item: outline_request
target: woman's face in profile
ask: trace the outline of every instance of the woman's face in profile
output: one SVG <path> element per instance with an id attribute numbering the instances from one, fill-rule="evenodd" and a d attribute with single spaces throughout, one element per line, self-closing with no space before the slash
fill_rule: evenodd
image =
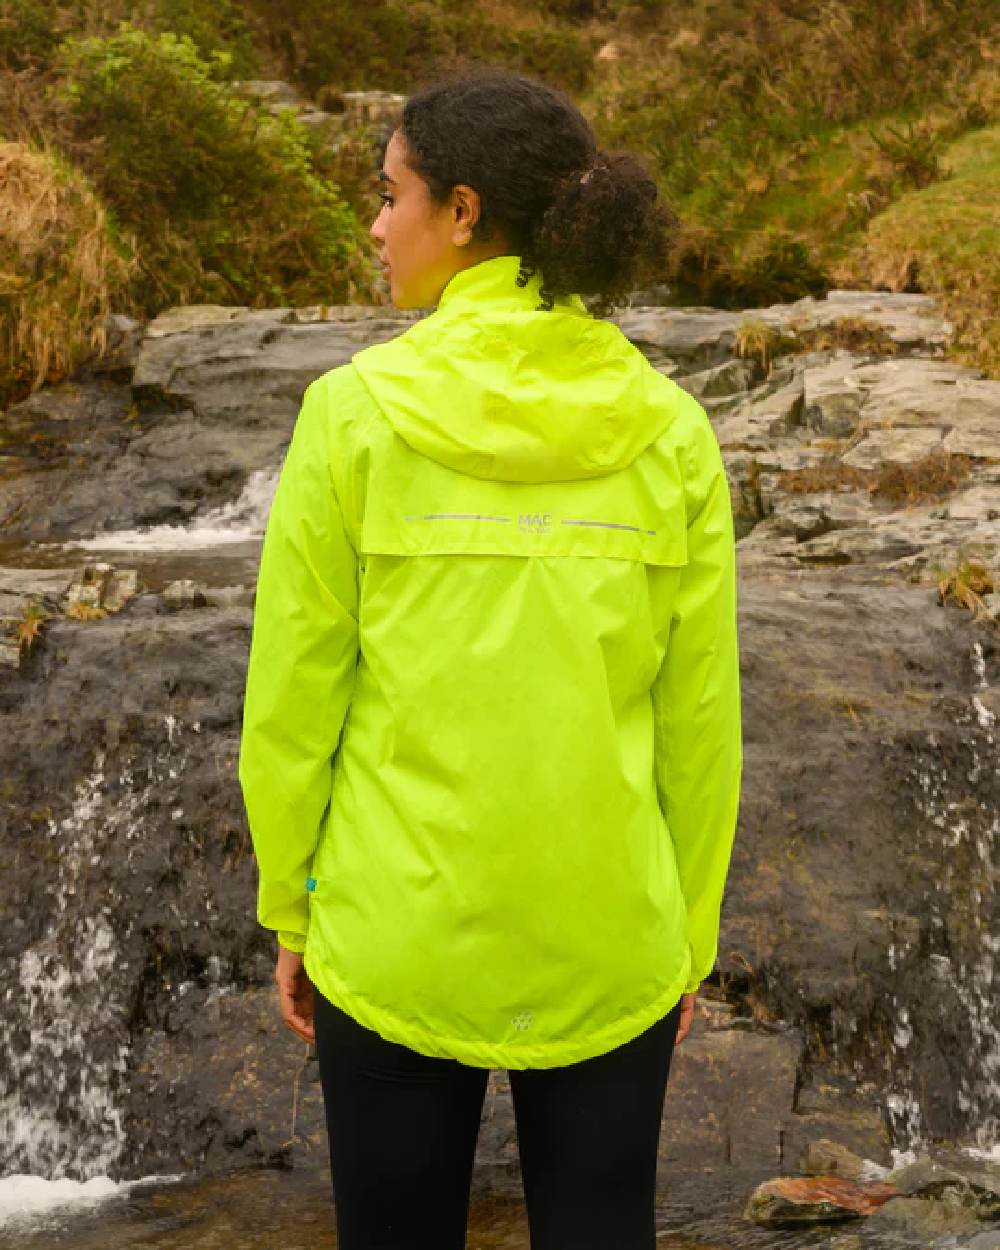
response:
<path id="1" fill-rule="evenodd" d="M 371 236 L 380 244 L 379 255 L 383 265 L 383 275 L 389 279 L 391 301 L 399 308 L 432 307 L 456 268 L 453 255 L 456 249 L 452 243 L 453 224 L 447 206 L 436 205 L 431 198 L 427 184 L 404 162 L 405 144 L 400 131 L 396 130 L 388 143 L 380 176 L 382 207 L 370 229 Z"/>
<path id="2" fill-rule="evenodd" d="M 479 196 L 473 188 L 462 185 L 454 187 L 447 201 L 441 205 L 432 200 L 427 183 L 405 162 L 406 146 L 401 131 L 397 129 L 388 142 L 379 179 L 383 204 L 369 231 L 378 244 L 384 274 L 389 280 L 391 301 L 398 309 L 435 307 L 444 288 L 455 273 L 487 254 L 496 254 L 504 249 L 471 243 L 471 230 L 479 214 Z"/>

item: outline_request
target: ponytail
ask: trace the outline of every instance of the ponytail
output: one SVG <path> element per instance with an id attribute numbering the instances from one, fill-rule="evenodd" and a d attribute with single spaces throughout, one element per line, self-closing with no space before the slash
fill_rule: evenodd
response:
<path id="1" fill-rule="evenodd" d="M 669 236 L 678 223 L 675 214 L 659 199 L 656 182 L 640 158 L 631 152 L 599 150 L 591 126 L 567 95 L 529 77 L 502 70 L 482 69 L 442 78 L 407 99 L 400 124 L 410 167 L 426 182 L 431 196 L 443 204 L 456 184 L 471 185 L 480 195 L 480 215 L 471 236 L 478 241 L 490 241 L 500 229 L 511 250 L 521 257 L 520 285 L 540 272 L 542 309 L 551 309 L 555 299 L 572 294 L 589 297 L 590 312 L 599 317 L 627 304 L 629 292 L 658 274 L 665 259 Z"/>
<path id="2" fill-rule="evenodd" d="M 542 271 L 542 303 L 550 308 L 555 297 L 571 292 L 595 296 L 590 310 L 599 316 L 607 316 L 614 307 L 627 304 L 628 294 L 663 264 L 667 236 L 677 219 L 659 199 L 656 183 L 642 162 L 633 153 L 597 151 L 589 167 L 560 180 L 555 186 L 552 201 L 525 244 L 525 260 Z"/>

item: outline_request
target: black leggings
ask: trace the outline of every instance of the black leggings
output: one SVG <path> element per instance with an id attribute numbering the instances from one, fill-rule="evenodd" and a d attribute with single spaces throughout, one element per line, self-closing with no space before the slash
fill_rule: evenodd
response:
<path id="1" fill-rule="evenodd" d="M 488 1071 L 450 1059 L 424 1056 L 363 1027 L 316 991 L 315 1027 L 328 1130 L 339 1250 L 464 1250 L 471 1178 Z M 654 1200 L 657 1151 L 666 1084 L 679 1018 L 679 1005 L 638 1037 L 602 1055 L 558 1068 L 509 1071 L 532 1250 L 655 1250 Z"/>

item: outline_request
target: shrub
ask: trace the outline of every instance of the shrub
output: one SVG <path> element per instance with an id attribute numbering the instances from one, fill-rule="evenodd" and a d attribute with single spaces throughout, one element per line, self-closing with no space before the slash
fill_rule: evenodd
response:
<path id="1" fill-rule="evenodd" d="M 893 129 L 894 118 L 925 117 L 931 105 L 946 101 L 958 127 L 980 124 L 994 114 L 996 71 L 988 43 L 995 26 L 995 5 L 983 0 L 932 0 L 920 5 L 834 0 L 817 10 L 801 1 L 752 0 L 744 5 L 679 6 L 648 24 L 621 62 L 604 66 L 594 102 L 594 119 L 605 145 L 633 147 L 651 157 L 663 192 L 687 226 L 698 229 L 695 244 L 674 252 L 673 267 L 662 276 L 680 300 L 736 305 L 823 291 L 843 238 L 888 201 L 879 188 L 844 211 L 836 202 L 837 177 L 828 169 L 808 183 L 798 181 L 799 156 L 842 126 L 867 124 L 866 155 L 852 163 L 863 167 L 877 150 L 892 194 L 944 172 L 937 154 L 948 133 L 923 122 Z M 778 218 L 794 233 L 768 240 L 762 229 Z"/>
<path id="2" fill-rule="evenodd" d="M 569 91 L 584 91 L 589 84 L 594 56 L 577 30 L 531 26 L 515 29 L 490 20 L 476 5 L 456 6 L 448 0 L 373 0 L 362 8 L 348 0 L 301 0 L 292 7 L 279 0 L 250 0 L 249 5 L 263 24 L 271 54 L 285 64 L 287 74 L 313 94 L 331 84 L 342 90 L 379 88 L 407 92 L 436 73 L 441 66 L 455 60 L 496 62 L 508 68 L 536 74 Z"/>
<path id="3" fill-rule="evenodd" d="M 202 57 L 210 60 L 215 54 L 224 53 L 227 57 L 226 70 L 233 78 L 252 77 L 261 69 L 261 60 L 242 6 L 234 0 L 151 0 L 147 0 L 148 15 L 142 24 L 136 19 L 142 8 L 133 4 L 127 7 L 132 25 L 148 26 L 153 32 L 170 33 L 190 39 Z"/>
<path id="4" fill-rule="evenodd" d="M 941 178 L 944 172 L 940 160 L 941 146 L 948 136 L 946 131 L 936 131 L 927 124 L 919 125 L 909 122 L 904 129 L 885 123 L 881 135 L 869 127 L 868 132 L 879 151 L 886 157 L 905 185 L 921 188 Z"/>
<path id="5" fill-rule="evenodd" d="M 51 152 L 33 150 L 22 144 L 0 143 L 0 404 L 6 403 L 45 381 L 63 377 L 91 353 L 104 347 L 104 321 L 115 296 L 123 291 L 131 266 L 127 245 L 119 240 L 102 204 L 85 178 Z"/>
<path id="6" fill-rule="evenodd" d="M 23 69 L 49 59 L 59 42 L 61 37 L 55 22 L 52 7 L 43 0 L 0 0 L 0 68 L 11 70 Z"/>
<path id="7" fill-rule="evenodd" d="M 835 271 L 837 285 L 847 286 L 866 280 L 881 289 L 921 291 L 934 294 L 944 315 L 956 328 L 950 354 L 962 362 L 983 370 L 988 377 L 1000 378 L 1000 258 L 996 206 L 1000 193 L 1000 125 L 964 134 L 943 153 L 953 174 L 946 180 L 906 192 L 868 224 L 863 238 Z"/>
<path id="8" fill-rule="evenodd" d="M 143 276 L 135 291 L 141 305 L 151 311 L 166 303 L 199 300 L 256 304 L 348 300 L 365 287 L 367 276 L 357 221 L 334 187 L 315 175 L 304 130 L 288 112 L 274 117 L 238 95 L 224 79 L 230 64 L 225 53 L 204 60 L 190 39 L 165 33 L 154 36 L 124 24 L 115 36 L 68 42 L 62 53 L 63 94 L 69 103 L 77 155 L 125 227 L 133 229 L 141 244 Z"/>

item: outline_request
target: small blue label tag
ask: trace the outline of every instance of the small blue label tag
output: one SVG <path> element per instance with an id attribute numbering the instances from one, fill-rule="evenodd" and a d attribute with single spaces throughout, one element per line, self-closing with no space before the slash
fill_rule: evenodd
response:
<path id="1" fill-rule="evenodd" d="M 315 878 L 310 876 L 306 881 L 306 890 L 309 892 L 313 892 L 316 890 L 317 882 Z"/>

